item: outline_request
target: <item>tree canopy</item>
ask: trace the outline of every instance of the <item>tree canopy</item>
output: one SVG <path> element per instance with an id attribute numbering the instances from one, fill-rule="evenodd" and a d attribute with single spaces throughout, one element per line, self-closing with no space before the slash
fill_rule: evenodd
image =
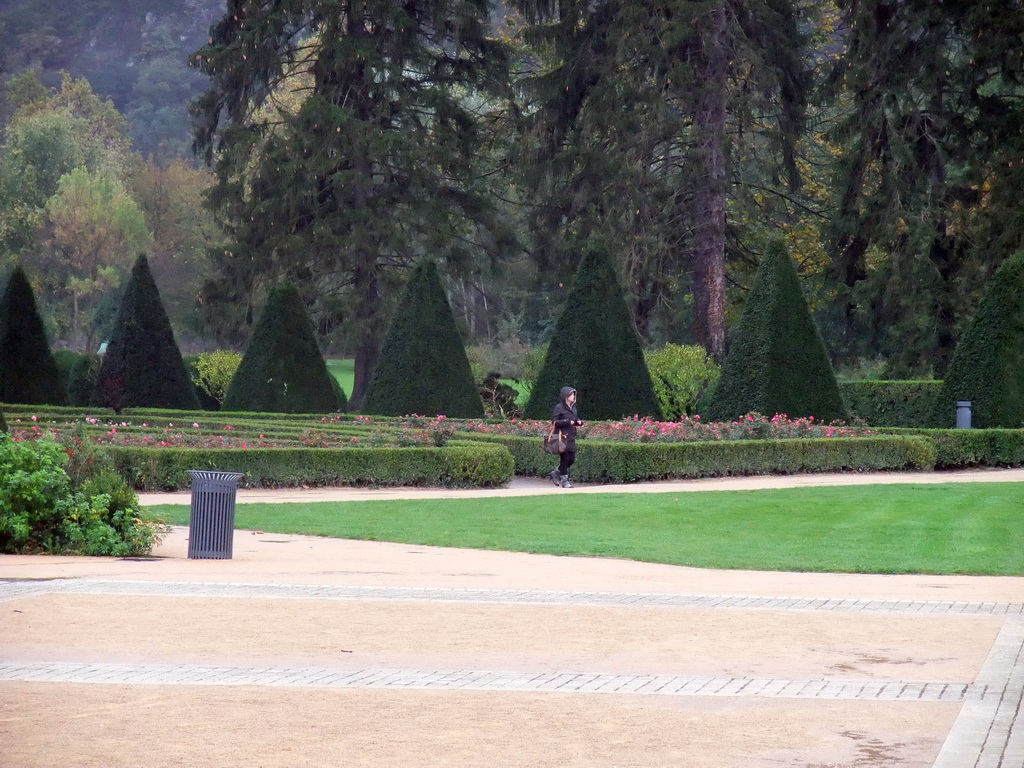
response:
<path id="1" fill-rule="evenodd" d="M 448 0 L 412 0 L 401 5 L 385 0 L 305 0 L 267 3 L 229 0 L 224 17 L 211 29 L 210 43 L 196 54 L 193 62 L 211 79 L 208 91 L 193 105 L 196 144 L 218 175 L 209 199 L 229 223 L 236 245 L 223 253 L 220 285 L 213 288 L 237 303 L 251 303 L 262 281 L 272 276 L 289 276 L 323 301 L 336 301 L 334 316 L 353 330 L 355 364 L 354 405 L 360 403 L 378 354 L 382 330 L 382 304 L 395 277 L 394 265 L 407 264 L 422 256 L 458 258 L 471 223 L 487 221 L 492 204 L 480 194 L 472 160 L 480 142 L 479 117 L 472 112 L 470 97 L 499 93 L 504 86 L 507 59 L 503 44 L 486 33 L 489 3 Z M 303 88 L 297 104 L 278 101 L 290 87 Z"/>

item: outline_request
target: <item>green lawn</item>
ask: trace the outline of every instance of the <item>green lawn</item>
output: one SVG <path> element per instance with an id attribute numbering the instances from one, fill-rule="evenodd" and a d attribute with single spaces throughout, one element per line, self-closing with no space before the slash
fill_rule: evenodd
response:
<path id="1" fill-rule="evenodd" d="M 241 504 L 236 507 L 237 528 L 418 544 L 572 555 L 592 555 L 713 568 L 802 571 L 1024 575 L 1024 489 L 1013 483 L 835 487 L 777 490 L 631 494 L 589 494 L 477 499 L 268 504 Z M 151 508 L 174 524 L 187 524 L 189 507 L 178 505 Z"/>
<path id="2" fill-rule="evenodd" d="M 351 397 L 354 384 L 354 359 L 329 359 L 325 361 L 329 372 L 339 383 L 345 393 L 346 397 Z"/>

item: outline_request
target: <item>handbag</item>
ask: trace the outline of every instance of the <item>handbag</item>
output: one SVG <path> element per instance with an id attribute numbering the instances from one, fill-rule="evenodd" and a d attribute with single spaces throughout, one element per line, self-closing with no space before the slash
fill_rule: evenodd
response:
<path id="1" fill-rule="evenodd" d="M 566 440 L 565 436 L 560 430 L 556 430 L 554 422 L 552 422 L 551 430 L 543 439 L 543 450 L 549 454 L 558 455 L 566 451 Z"/>

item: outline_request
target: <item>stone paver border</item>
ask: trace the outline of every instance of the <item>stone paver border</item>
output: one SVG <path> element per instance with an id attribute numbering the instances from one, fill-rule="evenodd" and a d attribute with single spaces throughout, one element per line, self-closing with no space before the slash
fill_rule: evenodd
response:
<path id="1" fill-rule="evenodd" d="M 964 702 L 961 711 L 934 764 L 934 768 L 1017 768 L 1024 765 L 1024 603 L 1006 602 L 776 598 L 672 594 L 470 589 L 124 581 L 91 579 L 58 579 L 54 580 L 0 580 L 0 602 L 50 593 L 204 597 L 471 602 L 515 604 L 644 606 L 787 611 L 875 612 L 923 615 L 1002 615 L 1007 618 L 976 681 L 899 682 L 690 677 L 671 675 L 628 675 L 518 671 L 383 669 L 342 670 L 317 667 L 245 667 L 151 664 L 88 664 L 68 662 L 0 663 L 0 680 L 71 683 L 178 685 L 247 685 L 270 686 L 453 689 L 457 690 L 601 693 L 686 696 L 743 696 L 789 698 Z"/>

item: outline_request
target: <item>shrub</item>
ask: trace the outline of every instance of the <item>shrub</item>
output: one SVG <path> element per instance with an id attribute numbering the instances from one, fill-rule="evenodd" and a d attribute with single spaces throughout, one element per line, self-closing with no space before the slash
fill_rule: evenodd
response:
<path id="1" fill-rule="evenodd" d="M 955 401 L 964 400 L 972 402 L 972 425 L 981 428 L 994 427 L 1015 428 L 1024 426 L 1024 286 L 1024 251 L 1020 251 L 1003 262 L 986 286 L 976 313 L 956 348 L 944 378 L 941 392 L 935 411 L 935 423 L 945 425 L 955 422 Z"/>
<path id="2" fill-rule="evenodd" d="M 71 406 L 84 407 L 89 405 L 98 377 L 102 358 L 97 354 L 91 353 L 81 353 L 68 374 L 68 393 Z"/>
<path id="3" fill-rule="evenodd" d="M 194 385 L 214 401 L 218 408 L 222 404 L 228 387 L 242 359 L 242 355 L 236 352 L 228 350 L 217 350 L 200 354 L 195 360 L 190 373 L 190 377 Z"/>
<path id="4" fill-rule="evenodd" d="M 295 285 L 284 280 L 274 287 L 257 322 L 245 353 L 227 389 L 222 404 L 222 410 L 287 413 L 329 413 L 343 409 L 344 403 L 339 401 L 334 382 L 317 344 L 312 325 Z"/>
<path id="5" fill-rule="evenodd" d="M 389 416 L 414 414 L 443 415 L 450 417 L 469 418 L 484 416 L 484 409 L 465 350 L 435 264 L 424 260 L 414 270 L 392 320 L 382 346 L 380 356 L 372 375 L 362 407 L 364 413 Z"/>
<path id="6" fill-rule="evenodd" d="M 998 467 L 1003 466 L 1024 466 L 1024 429 L 885 429 L 885 433 L 903 435 L 919 435 L 929 438 L 936 446 L 936 468 L 947 469 L 980 466 Z"/>
<path id="7" fill-rule="evenodd" d="M 68 405 L 68 400 L 65 383 L 58 368 L 48 342 L 42 321 L 39 315 L 32 288 L 22 268 L 18 265 L 11 274 L 0 300 L 0 401 L 10 403 Z"/>
<path id="8" fill-rule="evenodd" d="M 661 410 L 663 418 L 672 421 L 694 414 L 701 396 L 719 380 L 720 368 L 702 347 L 666 344 L 661 350 L 645 352 L 645 358 Z"/>
<path id="9" fill-rule="evenodd" d="M 62 349 L 53 352 L 53 357 L 61 379 L 66 389 L 69 387 L 70 375 L 75 365 L 83 354 L 72 350 Z"/>
<path id="10" fill-rule="evenodd" d="M 794 266 L 782 241 L 777 239 L 769 245 L 752 284 L 743 315 L 732 336 L 730 347 L 707 416 L 715 420 L 730 420 L 752 411 L 814 417 L 819 420 L 829 421 L 846 418 L 845 408 L 823 342 L 811 316 Z"/>
<path id="11" fill-rule="evenodd" d="M 557 321 L 542 369 L 532 390 L 524 412 L 528 418 L 548 419 L 562 387 L 568 385 L 579 390 L 578 406 L 582 419 L 614 419 L 633 414 L 657 417 L 660 411 L 638 337 L 609 256 L 603 246 L 591 245 L 584 254 L 577 271 L 563 311 Z"/>
<path id="12" fill-rule="evenodd" d="M 479 391 L 484 404 L 485 413 L 488 418 L 507 419 L 517 418 L 521 416 L 521 410 L 517 404 L 519 393 L 515 388 L 501 381 L 499 372 L 489 372 L 483 379 Z"/>
<path id="13" fill-rule="evenodd" d="M 124 293 L 113 332 L 101 364 L 91 404 L 111 408 L 116 412 L 129 407 L 144 407 L 198 409 L 199 404 L 192 386 L 146 258 L 143 254 L 137 259 Z"/>
<path id="14" fill-rule="evenodd" d="M 68 448 L 50 440 L 15 441 L 0 433 L 0 553 L 47 552 L 123 556 L 149 554 L 162 532 L 162 527 L 145 522 L 136 497 L 121 478 L 107 468 L 86 476 L 80 484 L 74 483 L 65 470 L 68 460 Z"/>
<path id="15" fill-rule="evenodd" d="M 108 450 L 119 474 L 133 487 L 142 490 L 187 489 L 189 485 L 187 470 L 214 470 L 243 472 L 245 477 L 241 484 L 247 487 L 289 487 L 341 485 L 401 486 L 492 487 L 507 484 L 513 477 L 513 458 L 506 449 L 498 445 L 477 445 L 448 445 L 444 447 L 372 448 L 293 448 L 225 449 L 112 447 Z"/>
<path id="16" fill-rule="evenodd" d="M 936 407 L 942 385 L 942 381 L 888 381 L 873 380 L 839 383 L 839 389 L 852 418 L 873 426 L 900 427 L 926 427 L 937 426 L 934 421 Z"/>
<path id="17" fill-rule="evenodd" d="M 887 436 L 828 438 L 671 443 L 628 443 L 588 441 L 580 442 L 576 463 L 573 468 L 574 477 L 580 481 L 625 483 L 658 480 L 740 475 L 879 470 L 932 470 L 936 461 L 936 447 L 926 436 Z M 486 435 L 479 439 L 505 445 L 514 457 L 516 474 L 541 476 L 550 472 L 554 458 L 544 453 L 537 438 L 509 437 Z"/>

